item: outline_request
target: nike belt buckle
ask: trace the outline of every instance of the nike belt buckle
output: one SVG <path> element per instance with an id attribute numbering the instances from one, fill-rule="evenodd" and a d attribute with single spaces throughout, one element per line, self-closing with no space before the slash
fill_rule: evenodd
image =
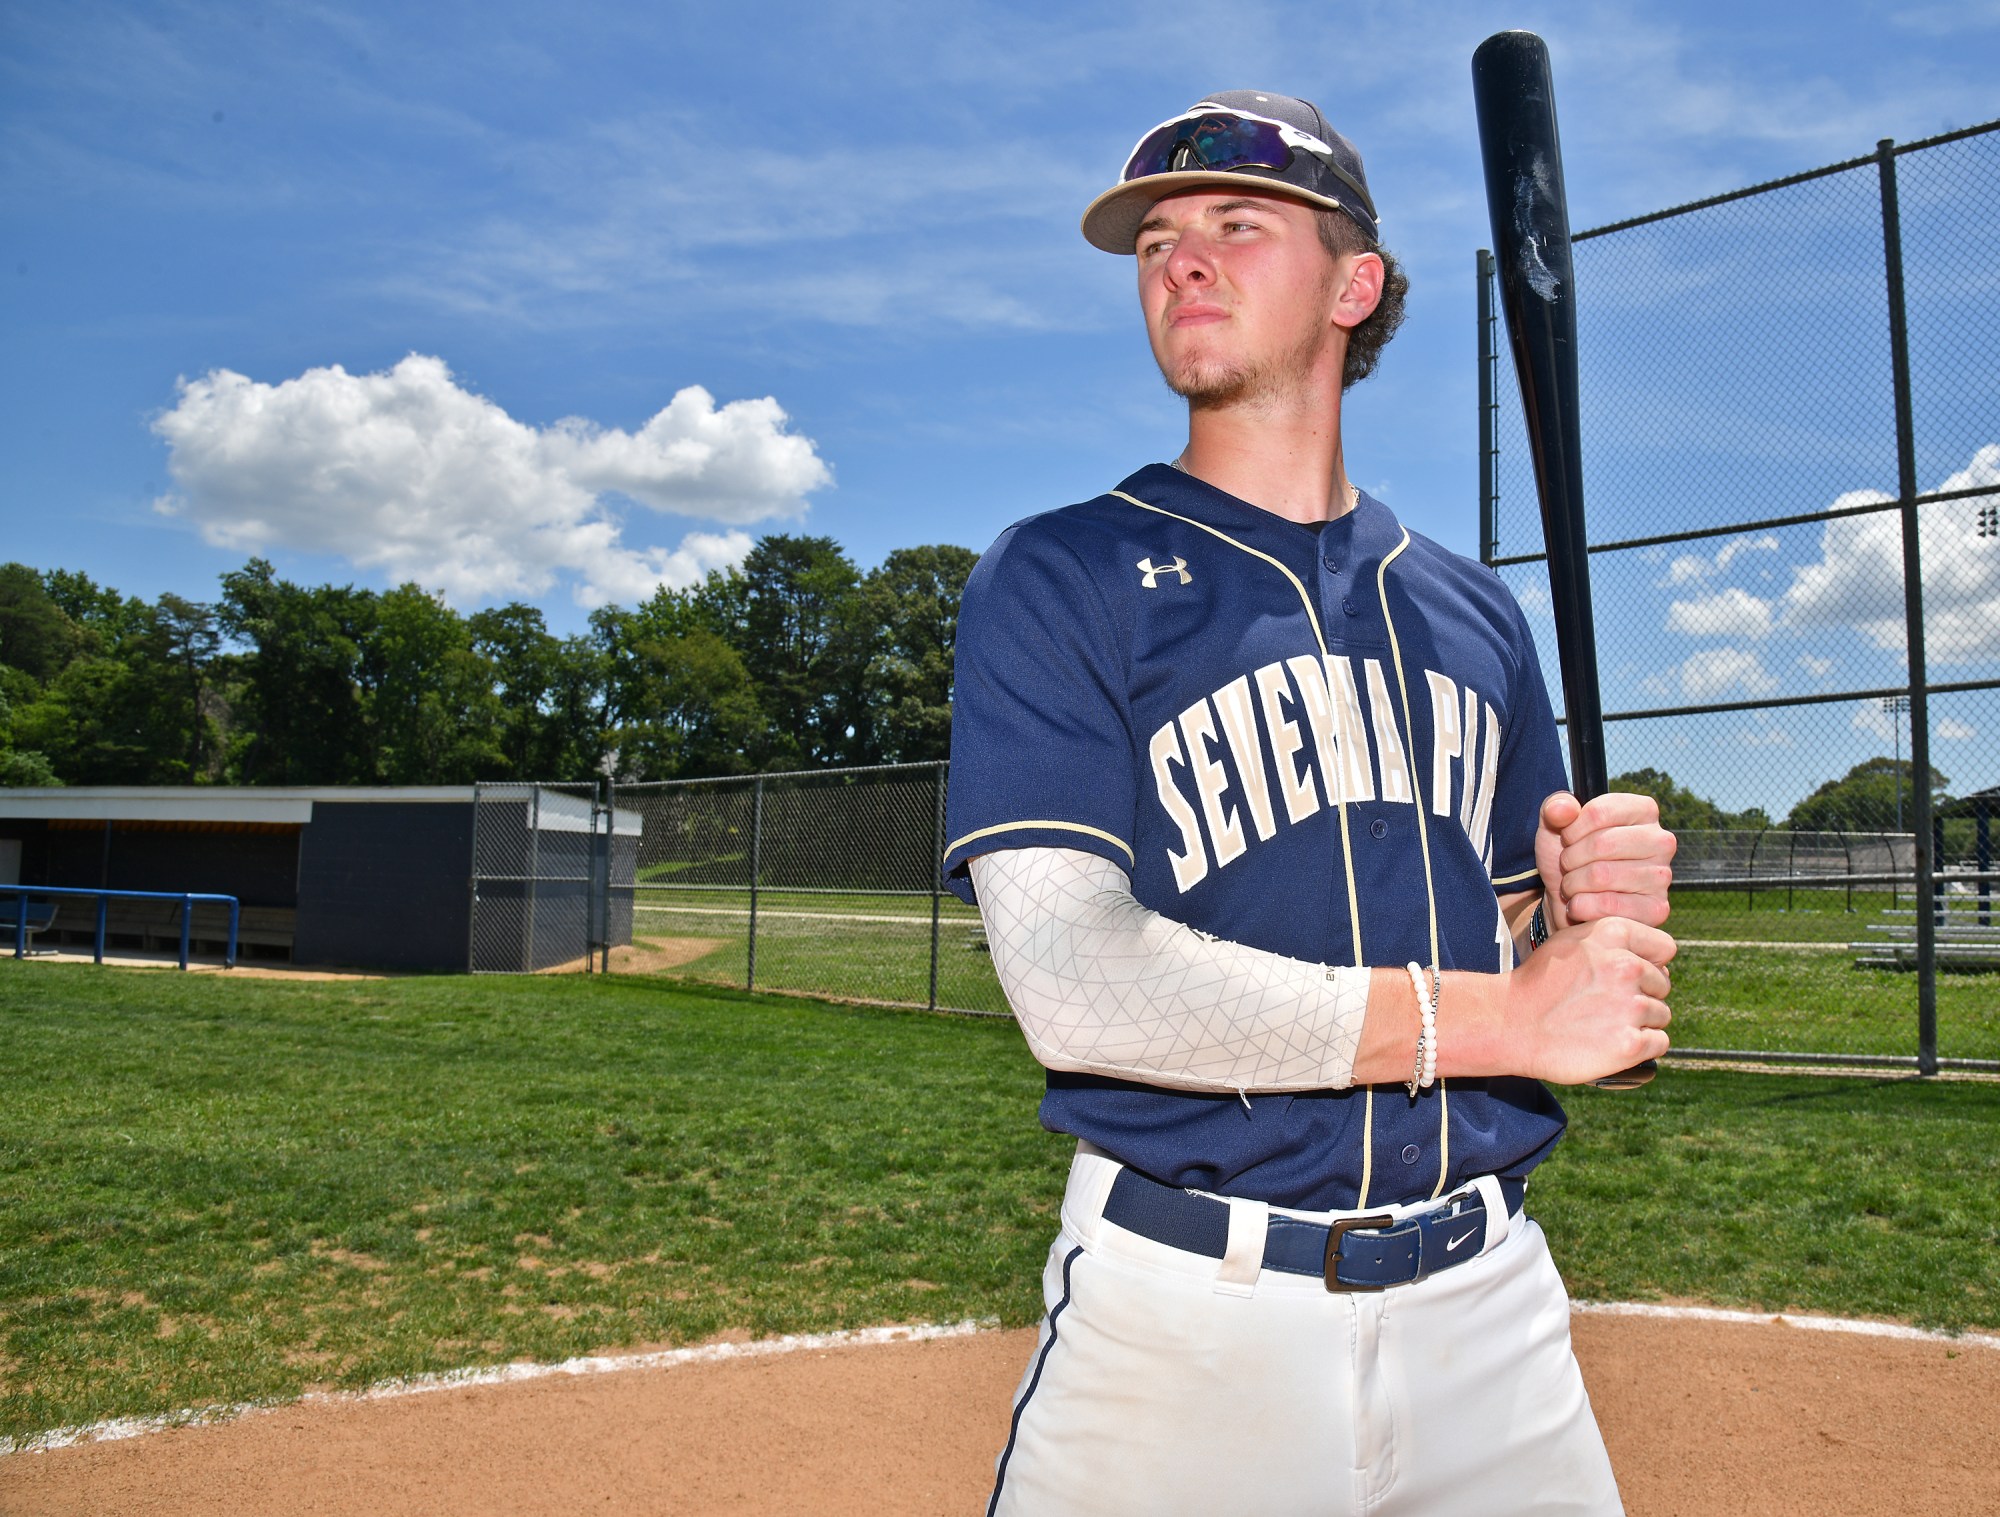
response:
<path id="1" fill-rule="evenodd" d="M 1331 1292 L 1354 1293 L 1380 1292 L 1389 1288 L 1387 1283 L 1355 1283 L 1339 1280 L 1337 1273 L 1342 1238 L 1349 1232 L 1356 1229 L 1373 1230 L 1395 1226 L 1395 1217 L 1385 1214 L 1372 1216 L 1340 1219 L 1329 1224 L 1324 1270 L 1325 1288 Z"/>

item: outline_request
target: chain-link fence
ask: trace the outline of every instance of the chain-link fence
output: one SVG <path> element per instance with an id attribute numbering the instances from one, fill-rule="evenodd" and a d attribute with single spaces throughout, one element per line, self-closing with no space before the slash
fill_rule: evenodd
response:
<path id="1" fill-rule="evenodd" d="M 596 783 L 494 783 L 475 786 L 468 966 L 471 972 L 525 973 L 602 967 L 609 952 L 631 942 L 631 879 L 638 850 L 640 819 L 609 806 Z"/>
<path id="2" fill-rule="evenodd" d="M 615 786 L 614 805 L 641 823 L 631 895 L 631 947 L 613 952 L 610 967 L 672 974 L 736 986 L 975 1013 L 1005 1013 L 1005 1003 L 991 968 L 977 913 L 940 886 L 946 765 L 928 763 Z"/>
<path id="3" fill-rule="evenodd" d="M 2000 807 L 2000 339 L 1994 252 L 2000 231 L 2000 122 L 1993 122 L 1576 235 L 1584 463 L 1609 772 L 1656 793 L 1683 837 L 1675 900 L 1677 1042 L 1684 1052 L 2000 1067 L 2000 932 L 1993 927 L 1991 813 Z M 1481 556 L 1510 583 L 1536 629 L 1551 692 L 1560 698 L 1537 497 L 1517 392 L 1501 362 L 1490 254 L 1480 253 Z"/>

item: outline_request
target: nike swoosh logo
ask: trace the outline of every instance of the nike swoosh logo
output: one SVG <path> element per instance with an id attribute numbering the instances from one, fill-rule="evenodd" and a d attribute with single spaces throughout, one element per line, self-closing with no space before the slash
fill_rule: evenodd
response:
<path id="1" fill-rule="evenodd" d="M 1479 1231 L 1478 1227 L 1469 1230 L 1455 1238 L 1448 1240 L 1446 1247 L 1447 1251 L 1453 1251 L 1462 1244 L 1475 1235 Z"/>

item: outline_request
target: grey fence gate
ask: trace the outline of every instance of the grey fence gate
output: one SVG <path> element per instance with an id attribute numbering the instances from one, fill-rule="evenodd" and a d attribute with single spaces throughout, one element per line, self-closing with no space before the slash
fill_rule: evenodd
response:
<path id="1" fill-rule="evenodd" d="M 605 796 L 603 783 L 521 783 L 485 783 L 475 787 L 468 969 L 475 973 L 522 973 L 607 967 L 612 947 L 630 942 L 630 883 L 637 850 L 638 818 L 618 815 Z"/>

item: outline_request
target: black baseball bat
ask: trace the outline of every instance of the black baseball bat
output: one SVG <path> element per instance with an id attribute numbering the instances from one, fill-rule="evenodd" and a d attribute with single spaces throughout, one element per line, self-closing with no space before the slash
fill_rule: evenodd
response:
<path id="1" fill-rule="evenodd" d="M 1493 35 L 1475 50 L 1472 66 L 1475 102 L 1501 302 L 1511 342 L 1540 502 L 1575 795 L 1585 803 L 1608 789 L 1585 526 L 1576 347 L 1576 306 L 1569 223 L 1548 49 L 1532 32 L 1513 30 Z M 1650 1060 L 1595 1083 L 1620 1090 L 1647 1083 L 1658 1069 Z"/>

